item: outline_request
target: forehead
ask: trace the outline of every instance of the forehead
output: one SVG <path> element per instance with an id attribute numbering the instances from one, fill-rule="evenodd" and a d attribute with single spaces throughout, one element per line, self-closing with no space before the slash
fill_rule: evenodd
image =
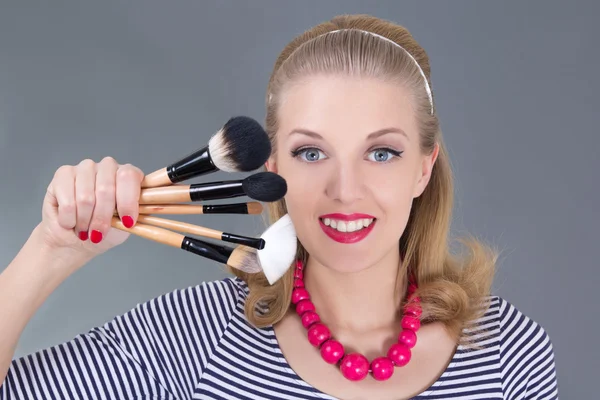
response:
<path id="1" fill-rule="evenodd" d="M 303 128 L 317 132 L 326 138 L 344 134 L 347 140 L 351 131 L 354 137 L 360 137 L 384 128 L 400 128 L 411 138 L 417 136 L 416 122 L 409 92 L 401 85 L 370 78 L 358 78 L 334 76 L 317 76 L 292 84 L 284 90 L 279 109 L 279 118 L 280 134 L 288 134 L 292 129 Z"/>

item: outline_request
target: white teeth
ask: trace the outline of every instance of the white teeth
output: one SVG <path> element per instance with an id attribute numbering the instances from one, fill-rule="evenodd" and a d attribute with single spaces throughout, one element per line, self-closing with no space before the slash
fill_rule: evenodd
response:
<path id="1" fill-rule="evenodd" d="M 341 232 L 353 232 L 368 227 L 372 223 L 374 219 L 369 218 L 365 218 L 352 221 L 338 221 L 330 218 L 326 218 L 322 220 L 324 224 Z"/>

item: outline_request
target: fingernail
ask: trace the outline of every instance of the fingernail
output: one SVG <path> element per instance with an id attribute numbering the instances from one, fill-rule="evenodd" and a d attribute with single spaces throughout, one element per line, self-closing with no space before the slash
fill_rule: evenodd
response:
<path id="1" fill-rule="evenodd" d="M 88 239 L 88 232 L 86 231 L 81 231 L 80 233 L 79 231 L 79 236 L 80 240 L 85 241 Z"/>
<path id="2" fill-rule="evenodd" d="M 122 221 L 123 225 L 127 228 L 131 228 L 134 224 L 134 221 L 132 217 L 130 216 L 124 216 L 122 217 Z"/>
<path id="3" fill-rule="evenodd" d="M 92 230 L 91 235 L 91 242 L 95 244 L 99 243 L 102 239 L 102 234 L 101 232 L 96 230 Z"/>

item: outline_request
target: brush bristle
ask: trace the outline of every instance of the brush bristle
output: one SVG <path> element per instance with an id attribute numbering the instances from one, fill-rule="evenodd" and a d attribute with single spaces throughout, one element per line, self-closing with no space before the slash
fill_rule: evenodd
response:
<path id="1" fill-rule="evenodd" d="M 266 202 L 274 202 L 284 197 L 287 191 L 287 182 L 279 175 L 272 172 L 258 172 L 246 178 L 242 181 L 242 187 L 247 196 L 256 200 Z"/>
<path id="2" fill-rule="evenodd" d="M 243 272 L 252 274 L 260 272 L 262 270 L 261 267 L 256 250 L 252 248 L 242 245 L 238 245 L 233 251 L 227 262 L 228 265 L 239 270 Z"/>
<path id="3" fill-rule="evenodd" d="M 246 172 L 255 170 L 261 167 L 267 160 L 271 153 L 271 144 L 267 134 L 260 124 L 255 120 L 251 118 L 243 116 L 238 116 L 230 119 L 209 141 L 208 145 L 211 158 L 216 167 L 225 172 Z"/>
<path id="4" fill-rule="evenodd" d="M 293 224 L 288 214 L 286 214 L 269 227 L 260 237 L 265 240 L 266 244 L 264 249 L 258 251 L 258 257 L 263 272 L 268 281 L 271 285 L 281 278 L 293 263 L 297 250 L 297 235 Z"/>

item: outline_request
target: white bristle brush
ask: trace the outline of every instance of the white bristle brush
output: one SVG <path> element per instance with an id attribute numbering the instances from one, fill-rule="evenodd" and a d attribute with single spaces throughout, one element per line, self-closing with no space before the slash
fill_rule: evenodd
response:
<path id="1" fill-rule="evenodd" d="M 264 248 L 257 251 L 260 266 L 268 281 L 272 285 L 283 276 L 293 263 L 296 255 L 297 247 L 297 235 L 289 214 L 285 214 L 268 228 L 261 236 L 266 243 Z"/>
<path id="2" fill-rule="evenodd" d="M 161 243 L 176 247 L 228 265 L 247 273 L 253 274 L 263 271 L 270 285 L 280 279 L 293 264 L 297 249 L 297 238 L 295 230 L 289 215 L 286 214 L 265 230 L 261 236 L 265 243 L 265 247 L 259 250 L 245 245 L 240 245 L 232 247 L 213 244 L 163 228 L 139 222 L 133 228 L 126 228 L 117 216 L 113 216 L 112 227 Z M 171 225 L 177 225 L 177 221 L 171 221 Z"/>

